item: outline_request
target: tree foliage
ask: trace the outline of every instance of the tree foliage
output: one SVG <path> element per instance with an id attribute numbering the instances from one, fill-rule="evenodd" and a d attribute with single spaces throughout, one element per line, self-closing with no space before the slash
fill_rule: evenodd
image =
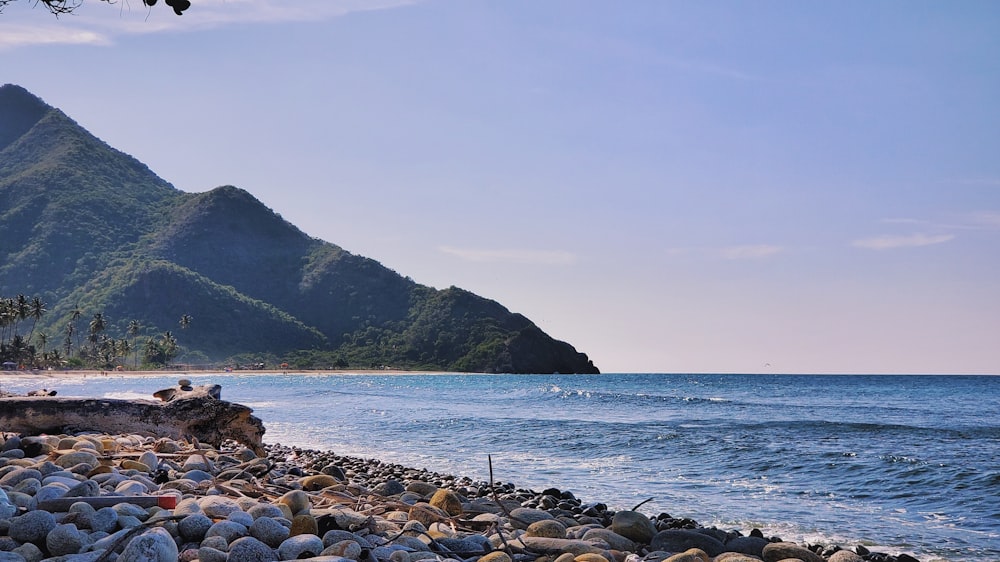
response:
<path id="1" fill-rule="evenodd" d="M 74 12 L 83 4 L 83 0 L 25 0 L 35 4 L 40 4 L 51 13 L 57 16 Z M 182 15 L 184 11 L 191 7 L 191 0 L 164 0 L 164 4 L 171 9 L 178 15 Z M 143 5 L 150 7 L 154 6 L 159 2 L 156 0 L 142 0 Z M 19 0 L 0 0 L 0 13 L 6 5 Z M 99 0 L 111 4 L 118 2 L 118 0 Z"/>

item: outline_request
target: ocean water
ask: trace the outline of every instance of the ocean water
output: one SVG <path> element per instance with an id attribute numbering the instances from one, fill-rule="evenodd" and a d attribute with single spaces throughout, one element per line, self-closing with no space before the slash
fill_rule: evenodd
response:
<path id="1" fill-rule="evenodd" d="M 265 440 L 489 480 L 488 456 L 492 457 L 495 479 L 538 490 L 551 486 L 571 491 L 583 501 L 600 501 L 624 510 L 652 497 L 640 510 L 652 516 L 661 512 L 747 533 L 753 526 L 788 540 L 867 546 L 873 550 L 910 553 L 922 561 L 1000 560 L 1000 376 L 950 376 L 592 375 L 272 375 L 235 373 L 190 376 L 196 384 L 221 383 L 223 398 L 251 406 L 267 426 Z M 178 377 L 114 376 L 107 377 L 32 379 L 0 377 L 3 390 L 58 389 L 60 396 L 148 397 L 155 390 L 174 385 Z"/>

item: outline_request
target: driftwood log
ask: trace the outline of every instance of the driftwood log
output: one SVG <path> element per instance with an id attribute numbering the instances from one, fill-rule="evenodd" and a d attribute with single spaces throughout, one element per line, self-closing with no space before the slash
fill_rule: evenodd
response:
<path id="1" fill-rule="evenodd" d="M 41 397 L 0 397 L 0 431 L 30 435 L 92 431 L 114 434 L 135 434 L 182 439 L 193 438 L 219 448 L 225 439 L 232 439 L 252 449 L 258 454 L 264 454 L 262 440 L 265 430 L 261 420 L 252 415 L 252 409 L 246 406 L 217 399 L 219 386 L 194 387 L 179 385 L 177 392 L 171 393 L 169 401 Z"/>

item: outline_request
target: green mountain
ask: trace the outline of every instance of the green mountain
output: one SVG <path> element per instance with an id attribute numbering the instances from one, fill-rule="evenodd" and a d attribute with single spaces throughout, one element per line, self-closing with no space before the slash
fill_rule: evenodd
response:
<path id="1" fill-rule="evenodd" d="M 24 341 L 28 330 L 21 330 L 22 343 L 72 353 L 88 347 L 88 323 L 97 313 L 106 324 L 101 336 L 132 341 L 133 349 L 170 331 L 188 360 L 223 361 L 261 357 L 303 368 L 392 366 L 397 368 L 520 373 L 597 373 L 593 363 L 567 343 L 553 339 L 522 315 L 512 313 L 500 304 L 455 287 L 439 290 L 416 283 L 374 261 L 305 234 L 245 191 L 228 185 L 203 193 L 180 192 L 131 156 L 111 148 L 58 110 L 16 85 L 0 85 L 0 295 L 12 304 L 14 295 L 38 296 L 48 308 L 29 333 L 48 334 L 46 341 Z M 0 334 L 5 340 L 18 331 L 16 314 L 10 311 Z M 142 326 L 138 335 L 126 332 L 134 320 Z M 178 325 L 182 314 L 193 318 L 187 327 Z"/>

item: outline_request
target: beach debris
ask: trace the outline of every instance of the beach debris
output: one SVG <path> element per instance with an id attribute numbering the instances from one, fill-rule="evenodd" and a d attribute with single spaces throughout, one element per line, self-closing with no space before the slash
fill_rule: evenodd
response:
<path id="1" fill-rule="evenodd" d="M 35 435 L 67 432 L 94 431 L 112 434 L 136 433 L 175 439 L 190 438 L 219 447 L 225 439 L 231 439 L 249 447 L 263 455 L 262 440 L 265 430 L 262 420 L 252 415 L 252 409 L 243 405 L 220 400 L 221 388 L 217 384 L 193 387 L 188 384 L 157 392 L 162 401 L 97 398 L 58 398 L 49 396 L 13 397 L 0 397 L 0 430 L 26 435 Z"/>

